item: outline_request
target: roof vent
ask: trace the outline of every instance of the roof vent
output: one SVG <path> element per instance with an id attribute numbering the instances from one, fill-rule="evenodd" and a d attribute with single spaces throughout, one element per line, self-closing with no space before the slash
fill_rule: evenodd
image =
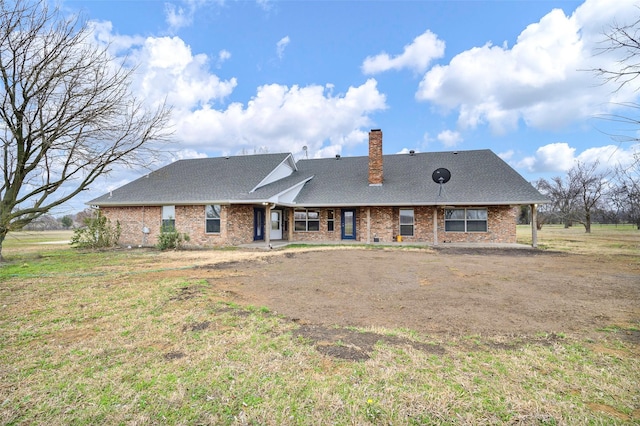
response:
<path id="1" fill-rule="evenodd" d="M 339 160 L 341 158 L 340 154 L 336 154 L 335 158 L 337 159 L 335 160 Z"/>
<path id="2" fill-rule="evenodd" d="M 409 152 L 410 156 L 414 156 L 415 154 L 415 150 L 410 150 Z"/>

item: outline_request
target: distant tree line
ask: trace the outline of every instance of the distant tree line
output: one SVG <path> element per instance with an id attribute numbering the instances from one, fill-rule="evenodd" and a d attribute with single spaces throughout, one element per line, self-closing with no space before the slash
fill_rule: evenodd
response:
<path id="1" fill-rule="evenodd" d="M 612 168 L 602 168 L 598 161 L 589 164 L 578 162 L 563 176 L 557 176 L 550 179 L 540 179 L 533 183 L 535 187 L 550 199 L 550 203 L 538 205 L 537 228 L 541 229 L 545 223 L 554 224 L 564 224 L 565 228 L 577 224 L 583 224 L 586 233 L 590 233 L 592 223 L 604 223 L 608 224 L 633 223 L 640 231 L 640 153 L 635 153 L 633 163 L 626 167 L 619 165 Z M 520 221 L 530 223 L 530 210 L 526 207 L 521 212 Z"/>
<path id="2" fill-rule="evenodd" d="M 88 208 L 80 212 L 57 217 L 47 214 L 42 215 L 28 224 L 23 228 L 24 230 L 35 231 L 61 230 L 68 229 L 77 229 L 85 226 L 85 219 L 90 218 L 95 215 L 93 209 Z"/>

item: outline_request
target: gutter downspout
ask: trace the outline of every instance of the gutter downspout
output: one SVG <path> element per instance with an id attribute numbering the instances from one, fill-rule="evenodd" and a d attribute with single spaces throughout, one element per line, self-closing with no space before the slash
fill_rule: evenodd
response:
<path id="1" fill-rule="evenodd" d="M 434 205 L 433 220 L 433 245 L 436 246 L 438 245 L 438 229 L 437 231 L 438 223 L 438 207 Z"/>
<path id="2" fill-rule="evenodd" d="M 370 239 L 371 233 L 371 223 L 370 218 L 371 220 L 370 211 L 370 207 L 367 207 L 367 239 L 366 243 L 369 244 L 371 243 L 371 237 Z"/>
<path id="3" fill-rule="evenodd" d="M 532 246 L 533 248 L 537 248 L 538 244 L 537 239 L 537 205 L 532 203 L 531 208 L 531 213 L 532 211 L 531 218 L 532 240 Z"/>

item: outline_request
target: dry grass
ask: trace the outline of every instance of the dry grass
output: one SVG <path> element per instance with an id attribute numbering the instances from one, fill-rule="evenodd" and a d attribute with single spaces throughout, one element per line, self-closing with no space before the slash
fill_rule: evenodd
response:
<path id="1" fill-rule="evenodd" d="M 67 246 L 73 235 L 73 231 L 69 230 L 63 230 L 59 231 L 48 231 L 40 232 L 32 231 L 10 232 L 6 237 L 3 243 L 3 254 L 8 253 L 16 254 L 21 253 L 37 253 L 42 251 L 55 250 L 60 249 L 60 247 Z"/>
<path id="2" fill-rule="evenodd" d="M 610 255 L 640 255 L 640 231 L 633 225 L 626 224 L 622 225 L 604 225 L 596 224 L 592 225 L 591 233 L 586 233 L 582 225 L 578 224 L 569 228 L 565 228 L 561 225 L 544 225 L 542 230 L 538 231 L 538 238 L 539 248 L 583 254 Z M 529 226 L 521 225 L 517 227 L 517 241 L 526 244 L 531 244 L 531 230 Z"/>
<path id="3" fill-rule="evenodd" d="M 267 308 L 233 305 L 215 283 L 232 274 L 242 274 L 241 262 L 284 252 L 205 251 L 159 252 L 152 250 L 120 250 L 94 253 L 41 244 L 42 238 L 33 235 L 33 244 L 5 245 L 4 254 L 11 262 L 0 270 L 0 424 L 405 424 L 637 424 L 640 420 L 640 378 L 638 341 L 626 337 L 640 332 L 640 323 L 627 329 L 611 328 L 597 342 L 583 337 L 561 336 L 465 336 L 433 337 L 410 330 L 362 329 L 444 348 L 443 353 L 426 352 L 415 347 L 380 343 L 368 361 L 345 361 L 322 355 L 306 339 L 293 335 L 299 325 L 269 312 Z M 591 236 L 546 226 L 539 236 L 546 249 L 594 252 L 637 254 L 639 233 L 595 229 Z M 208 280 L 201 279 L 195 267 L 210 267 Z M 238 262 L 238 268 L 214 268 L 217 263 Z"/>

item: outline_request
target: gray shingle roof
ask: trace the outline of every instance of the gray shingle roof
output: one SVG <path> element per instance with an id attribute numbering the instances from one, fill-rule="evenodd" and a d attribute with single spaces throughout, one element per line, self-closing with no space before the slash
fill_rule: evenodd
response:
<path id="1" fill-rule="evenodd" d="M 368 186 L 368 157 L 343 157 L 336 159 L 302 160 L 297 163 L 299 172 L 315 176 L 303 189 L 296 199 L 297 204 L 322 206 L 331 205 L 508 205 L 544 203 L 549 201 L 511 167 L 490 150 L 460 151 L 389 155 L 383 155 L 383 170 L 384 178 L 382 186 Z M 432 181 L 432 172 L 439 168 L 447 168 L 451 173 L 451 180 L 442 186 Z"/>
<path id="2" fill-rule="evenodd" d="M 368 186 L 368 156 L 301 160 L 297 162 L 297 169 L 291 175 L 252 191 L 271 171 L 284 161 L 291 154 L 270 154 L 186 160 L 178 161 L 89 202 L 93 205 L 132 205 L 199 204 L 261 202 L 272 200 L 277 195 L 310 178 L 295 199 L 294 205 L 311 207 L 334 206 L 417 205 L 509 205 L 543 203 L 549 201 L 512 168 L 490 150 L 387 155 L 383 156 L 384 180 L 382 186 Z M 441 188 L 430 176 L 437 168 L 447 168 L 452 174 L 451 180 Z"/>
<path id="3" fill-rule="evenodd" d="M 205 204 L 224 203 L 235 200 L 249 200 L 255 197 L 249 192 L 291 155 L 286 153 L 179 160 L 88 202 L 91 205 L 130 205 Z"/>

